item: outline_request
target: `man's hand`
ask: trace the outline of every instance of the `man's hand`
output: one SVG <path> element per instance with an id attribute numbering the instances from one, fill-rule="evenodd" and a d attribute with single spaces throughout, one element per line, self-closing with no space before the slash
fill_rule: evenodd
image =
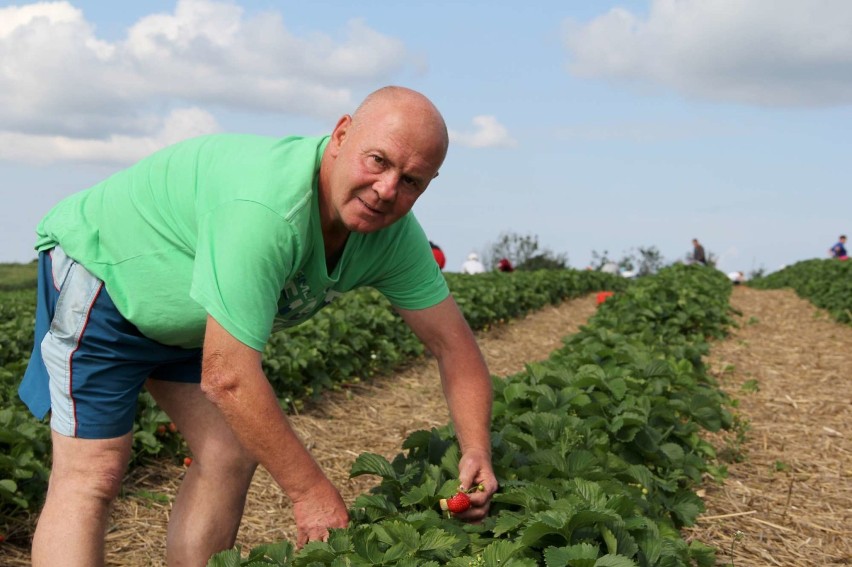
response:
<path id="1" fill-rule="evenodd" d="M 331 482 L 326 479 L 314 485 L 298 499 L 294 499 L 294 514 L 297 526 L 297 548 L 301 548 L 310 541 L 327 541 L 329 528 L 346 528 L 349 518 L 345 504 L 340 494 Z"/>
<path id="2" fill-rule="evenodd" d="M 480 484 L 484 487 L 484 491 L 475 490 L 468 494 L 471 504 L 469 509 L 453 516 L 467 522 L 477 523 L 487 516 L 490 506 L 491 497 L 498 490 L 498 484 L 492 469 L 490 454 L 484 451 L 471 450 L 465 453 L 459 461 L 459 477 L 462 488 L 468 490 Z"/>
<path id="3" fill-rule="evenodd" d="M 484 492 L 473 491 L 470 495 L 471 505 L 469 509 L 455 516 L 467 522 L 480 522 L 488 513 L 491 497 L 497 490 L 498 484 L 492 468 L 490 449 L 490 436 L 492 393 L 491 378 L 481 352 L 467 323 L 451 296 L 435 306 L 420 310 L 398 310 L 402 317 L 438 361 L 444 391 L 462 454 L 459 465 L 460 482 L 465 490 L 482 483 Z"/>

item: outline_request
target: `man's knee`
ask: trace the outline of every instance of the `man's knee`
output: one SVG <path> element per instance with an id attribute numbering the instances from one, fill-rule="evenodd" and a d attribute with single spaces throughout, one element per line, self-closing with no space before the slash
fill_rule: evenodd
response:
<path id="1" fill-rule="evenodd" d="M 76 497 L 93 500 L 107 504 L 111 502 L 118 496 L 130 455 L 130 439 L 129 435 L 119 439 L 105 440 L 92 440 L 68 438 L 54 434 L 54 460 L 48 488 L 49 493 L 59 493 L 67 497 Z"/>
<path id="2" fill-rule="evenodd" d="M 248 485 L 251 481 L 257 466 L 256 462 L 242 446 L 227 443 L 223 444 L 212 443 L 206 447 L 204 451 L 194 457 L 192 464 L 200 473 L 221 478 L 225 481 L 230 483 L 237 482 Z"/>

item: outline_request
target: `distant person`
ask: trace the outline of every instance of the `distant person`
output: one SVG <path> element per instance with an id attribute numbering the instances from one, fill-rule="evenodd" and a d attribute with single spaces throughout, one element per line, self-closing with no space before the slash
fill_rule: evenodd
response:
<path id="1" fill-rule="evenodd" d="M 735 271 L 727 274 L 729 278 L 734 285 L 740 285 L 745 281 L 745 277 L 743 272 L 739 271 Z"/>
<path id="2" fill-rule="evenodd" d="M 461 269 L 462 274 L 471 274 L 471 275 L 483 273 L 486 271 L 484 266 L 479 259 L 478 255 L 472 252 L 468 256 L 466 261 L 462 264 Z"/>
<path id="3" fill-rule="evenodd" d="M 513 272 L 514 268 L 512 264 L 508 258 L 503 258 L 499 260 L 497 268 L 499 272 Z"/>
<path id="4" fill-rule="evenodd" d="M 443 270 L 445 266 L 446 262 L 445 255 L 440 247 L 436 244 L 430 240 L 429 243 L 432 250 L 433 255 L 440 269 Z"/>
<path id="5" fill-rule="evenodd" d="M 840 235 L 839 239 L 837 243 L 833 245 L 829 251 L 832 257 L 838 259 L 843 260 L 847 260 L 848 258 L 847 252 L 845 247 L 846 239 L 847 239 L 846 235 Z"/>
<path id="6" fill-rule="evenodd" d="M 615 275 L 618 275 L 620 272 L 619 267 L 617 263 L 611 261 L 607 261 L 601 266 L 600 270 L 604 273 Z"/>
<path id="7" fill-rule="evenodd" d="M 696 238 L 692 239 L 693 248 L 692 263 L 699 263 L 703 265 L 707 265 L 707 262 L 704 248 Z"/>

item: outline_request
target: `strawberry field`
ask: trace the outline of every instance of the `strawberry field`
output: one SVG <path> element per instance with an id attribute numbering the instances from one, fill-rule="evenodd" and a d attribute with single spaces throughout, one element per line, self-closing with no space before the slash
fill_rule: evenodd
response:
<path id="1" fill-rule="evenodd" d="M 466 526 L 440 515 L 437 500 L 454 492 L 457 454 L 438 393 L 422 393 L 406 381 L 390 380 L 384 387 L 410 389 L 413 400 L 429 409 L 421 425 L 398 422 L 413 415 L 410 408 L 394 413 L 392 407 L 412 401 L 402 394 L 376 399 L 367 378 L 420 355 L 415 344 L 408 355 L 388 356 L 393 349 L 366 351 L 362 367 L 342 380 L 332 372 L 319 373 L 318 381 L 292 388 L 283 400 L 294 414 L 293 420 L 308 443 L 324 451 L 336 432 L 353 454 L 322 461 L 354 510 L 351 528 L 335 533 L 328 544 L 312 544 L 297 554 L 286 541 L 292 530 L 286 503 L 260 471 L 240 538 L 242 549 L 220 554 L 211 564 L 238 565 L 250 563 L 248 548 L 254 548 L 253 564 L 292 565 L 331 564 L 444 565 L 708 565 L 729 563 L 748 549 L 740 542 L 732 551 L 733 535 L 709 532 L 699 515 L 720 485 L 715 482 L 741 465 L 719 458 L 735 433 L 743 433 L 739 400 L 717 387 L 736 372 L 714 369 L 713 355 L 726 333 L 760 329 L 760 323 L 744 321 L 729 309 L 730 285 L 720 273 L 678 266 L 654 278 L 643 278 L 605 302 L 587 323 L 545 362 L 522 366 L 534 344 L 521 351 L 512 349 L 535 335 L 532 328 L 495 348 L 489 338 L 512 333 L 515 323 L 498 323 L 560 300 L 547 300 L 537 306 L 503 312 L 499 287 L 507 278 L 486 282 L 476 277 L 450 283 L 461 302 L 464 283 L 484 285 L 470 296 L 484 310 L 477 328 L 493 327 L 482 344 L 494 372 L 501 348 L 517 359 L 516 368 L 495 377 L 494 460 L 501 486 L 489 520 L 480 526 Z M 119 504 L 111 538 L 111 565 L 150 565 L 162 562 L 162 539 L 145 543 L 150 528 L 129 530 L 142 517 L 162 525 L 181 469 L 178 458 L 134 466 L 129 475 L 130 492 Z M 180 450 L 177 436 L 153 430 L 138 454 Z M 393 447 L 374 443 L 357 450 L 357 429 L 390 431 L 401 440 Z M 11 564 L 25 564 L 25 532 L 17 531 L 0 553 Z M 368 415 L 373 407 L 394 425 L 365 424 L 353 406 Z M 597 281 L 577 294 L 625 283 Z M 320 406 L 309 401 L 325 388 L 333 391 Z M 559 346 L 563 325 L 553 325 L 552 346 Z M 148 548 L 132 556 L 121 551 L 137 545 Z M 7 524 L 14 530 L 25 530 L 26 520 Z M 164 419 L 149 407 L 153 422 Z M 393 341 L 406 345 L 405 332 Z M 531 343 L 544 343 L 541 333 Z M 713 508 L 711 518 L 725 513 Z M 755 294 L 775 293 L 734 289 Z"/>

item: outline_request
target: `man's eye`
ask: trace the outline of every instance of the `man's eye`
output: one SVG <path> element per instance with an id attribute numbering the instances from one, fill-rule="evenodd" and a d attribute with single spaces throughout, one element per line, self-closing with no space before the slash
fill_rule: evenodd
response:
<path id="1" fill-rule="evenodd" d="M 403 179 L 404 183 L 409 186 L 415 189 L 419 188 L 419 185 L 416 179 L 413 178 L 408 176 L 404 176 Z"/>

